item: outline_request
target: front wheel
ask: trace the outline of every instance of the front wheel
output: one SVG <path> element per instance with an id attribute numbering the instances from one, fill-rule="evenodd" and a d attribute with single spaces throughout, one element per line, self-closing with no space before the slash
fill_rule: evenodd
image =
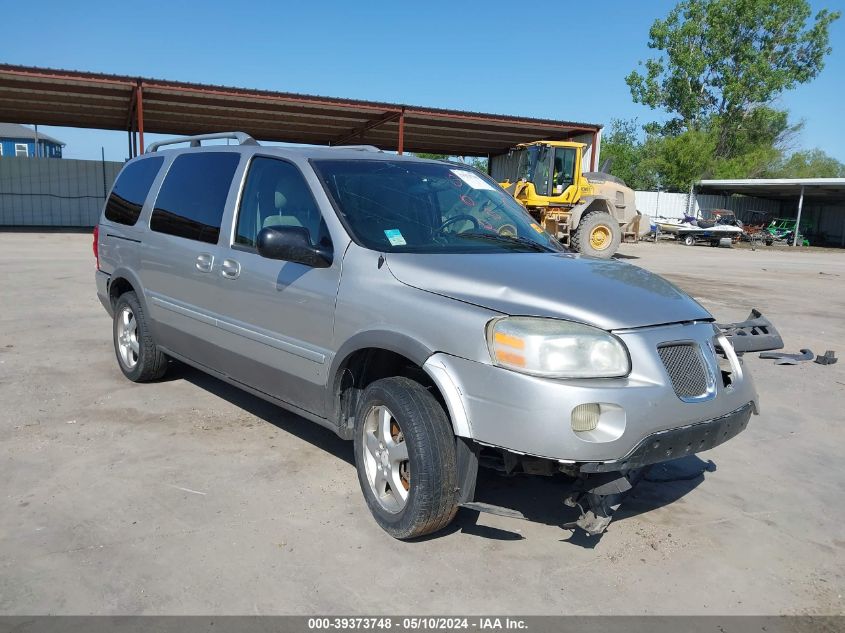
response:
<path id="1" fill-rule="evenodd" d="M 572 237 L 572 244 L 575 250 L 585 255 L 600 258 L 610 258 L 618 250 L 621 240 L 621 229 L 618 222 L 607 212 L 593 212 L 581 219 Z"/>
<path id="2" fill-rule="evenodd" d="M 409 539 L 439 531 L 451 522 L 457 510 L 458 496 L 455 438 L 445 411 L 437 400 L 425 387 L 407 378 L 393 377 L 375 381 L 364 390 L 356 414 L 354 443 L 355 461 L 361 488 L 372 515 L 380 526 L 394 538 Z"/>
<path id="3" fill-rule="evenodd" d="M 682 240 L 683 244 L 687 246 L 693 246 L 695 243 L 695 238 L 691 235 L 687 234 L 689 235 L 684 236 Z"/>

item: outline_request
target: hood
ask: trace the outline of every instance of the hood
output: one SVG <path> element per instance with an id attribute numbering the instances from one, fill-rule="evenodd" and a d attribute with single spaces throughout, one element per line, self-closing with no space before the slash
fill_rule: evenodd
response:
<path id="1" fill-rule="evenodd" d="M 686 294 L 668 281 L 643 269 L 620 261 L 592 259 L 566 253 L 430 254 L 391 253 L 387 257 L 388 268 L 400 282 L 416 288 L 480 306 L 506 314 L 558 318 L 580 322 L 608 330 L 632 328 L 712 318 L 708 311 Z"/>

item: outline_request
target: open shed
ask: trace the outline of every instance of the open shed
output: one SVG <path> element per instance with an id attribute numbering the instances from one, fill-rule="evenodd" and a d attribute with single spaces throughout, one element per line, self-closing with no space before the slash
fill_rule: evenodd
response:
<path id="1" fill-rule="evenodd" d="M 260 140 L 327 145 L 372 144 L 386 150 L 439 153 L 466 156 L 492 156 L 504 154 L 516 144 L 542 139 L 586 142 L 585 168 L 595 169 L 599 143 L 600 125 L 565 121 L 424 107 L 405 104 L 357 100 L 125 76 L 0 64 L 0 121 L 128 131 L 129 155 L 144 152 L 144 132 L 189 135 L 235 130 L 243 131 Z"/>
<path id="2" fill-rule="evenodd" d="M 748 179 L 726 180 L 701 180 L 696 187 L 696 192 L 729 195 L 738 195 L 776 201 L 780 204 L 778 217 L 797 219 L 800 232 L 810 238 L 814 244 L 821 245 L 845 247 L 845 178 L 809 178 L 805 179 Z"/>

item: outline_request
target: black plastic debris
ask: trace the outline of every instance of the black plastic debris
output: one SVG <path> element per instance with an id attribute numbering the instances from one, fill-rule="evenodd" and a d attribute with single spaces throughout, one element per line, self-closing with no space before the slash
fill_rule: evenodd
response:
<path id="1" fill-rule="evenodd" d="M 823 365 L 830 365 L 834 364 L 839 360 L 835 356 L 835 352 L 832 350 L 827 350 L 824 355 L 818 355 L 815 359 L 815 363 Z"/>
<path id="2" fill-rule="evenodd" d="M 762 315 L 758 309 L 752 309 L 746 321 L 735 323 L 715 324 L 729 340 L 734 348 L 735 352 L 739 355 L 746 352 L 754 352 L 779 349 L 783 348 L 783 341 L 779 333 L 772 323 Z"/>
<path id="3" fill-rule="evenodd" d="M 772 352 L 764 352 L 760 354 L 759 358 L 764 359 L 775 359 L 775 365 L 795 365 L 801 362 L 812 361 L 816 357 L 810 349 L 801 349 L 799 354 L 795 354 Z"/>

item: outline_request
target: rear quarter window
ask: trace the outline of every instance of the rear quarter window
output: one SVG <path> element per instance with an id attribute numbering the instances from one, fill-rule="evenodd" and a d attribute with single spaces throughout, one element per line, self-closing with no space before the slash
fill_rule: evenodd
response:
<path id="1" fill-rule="evenodd" d="M 136 224 L 151 186 L 157 175 L 164 161 L 163 157 L 151 157 L 134 162 L 128 165 L 120 172 L 106 204 L 105 217 L 109 221 L 130 226 Z"/>
<path id="2" fill-rule="evenodd" d="M 159 192 L 150 221 L 150 228 L 155 231 L 212 244 L 217 242 L 226 201 L 234 173 L 240 160 L 240 154 L 232 152 L 204 152 L 182 154 L 175 159 L 170 167 Z"/>

